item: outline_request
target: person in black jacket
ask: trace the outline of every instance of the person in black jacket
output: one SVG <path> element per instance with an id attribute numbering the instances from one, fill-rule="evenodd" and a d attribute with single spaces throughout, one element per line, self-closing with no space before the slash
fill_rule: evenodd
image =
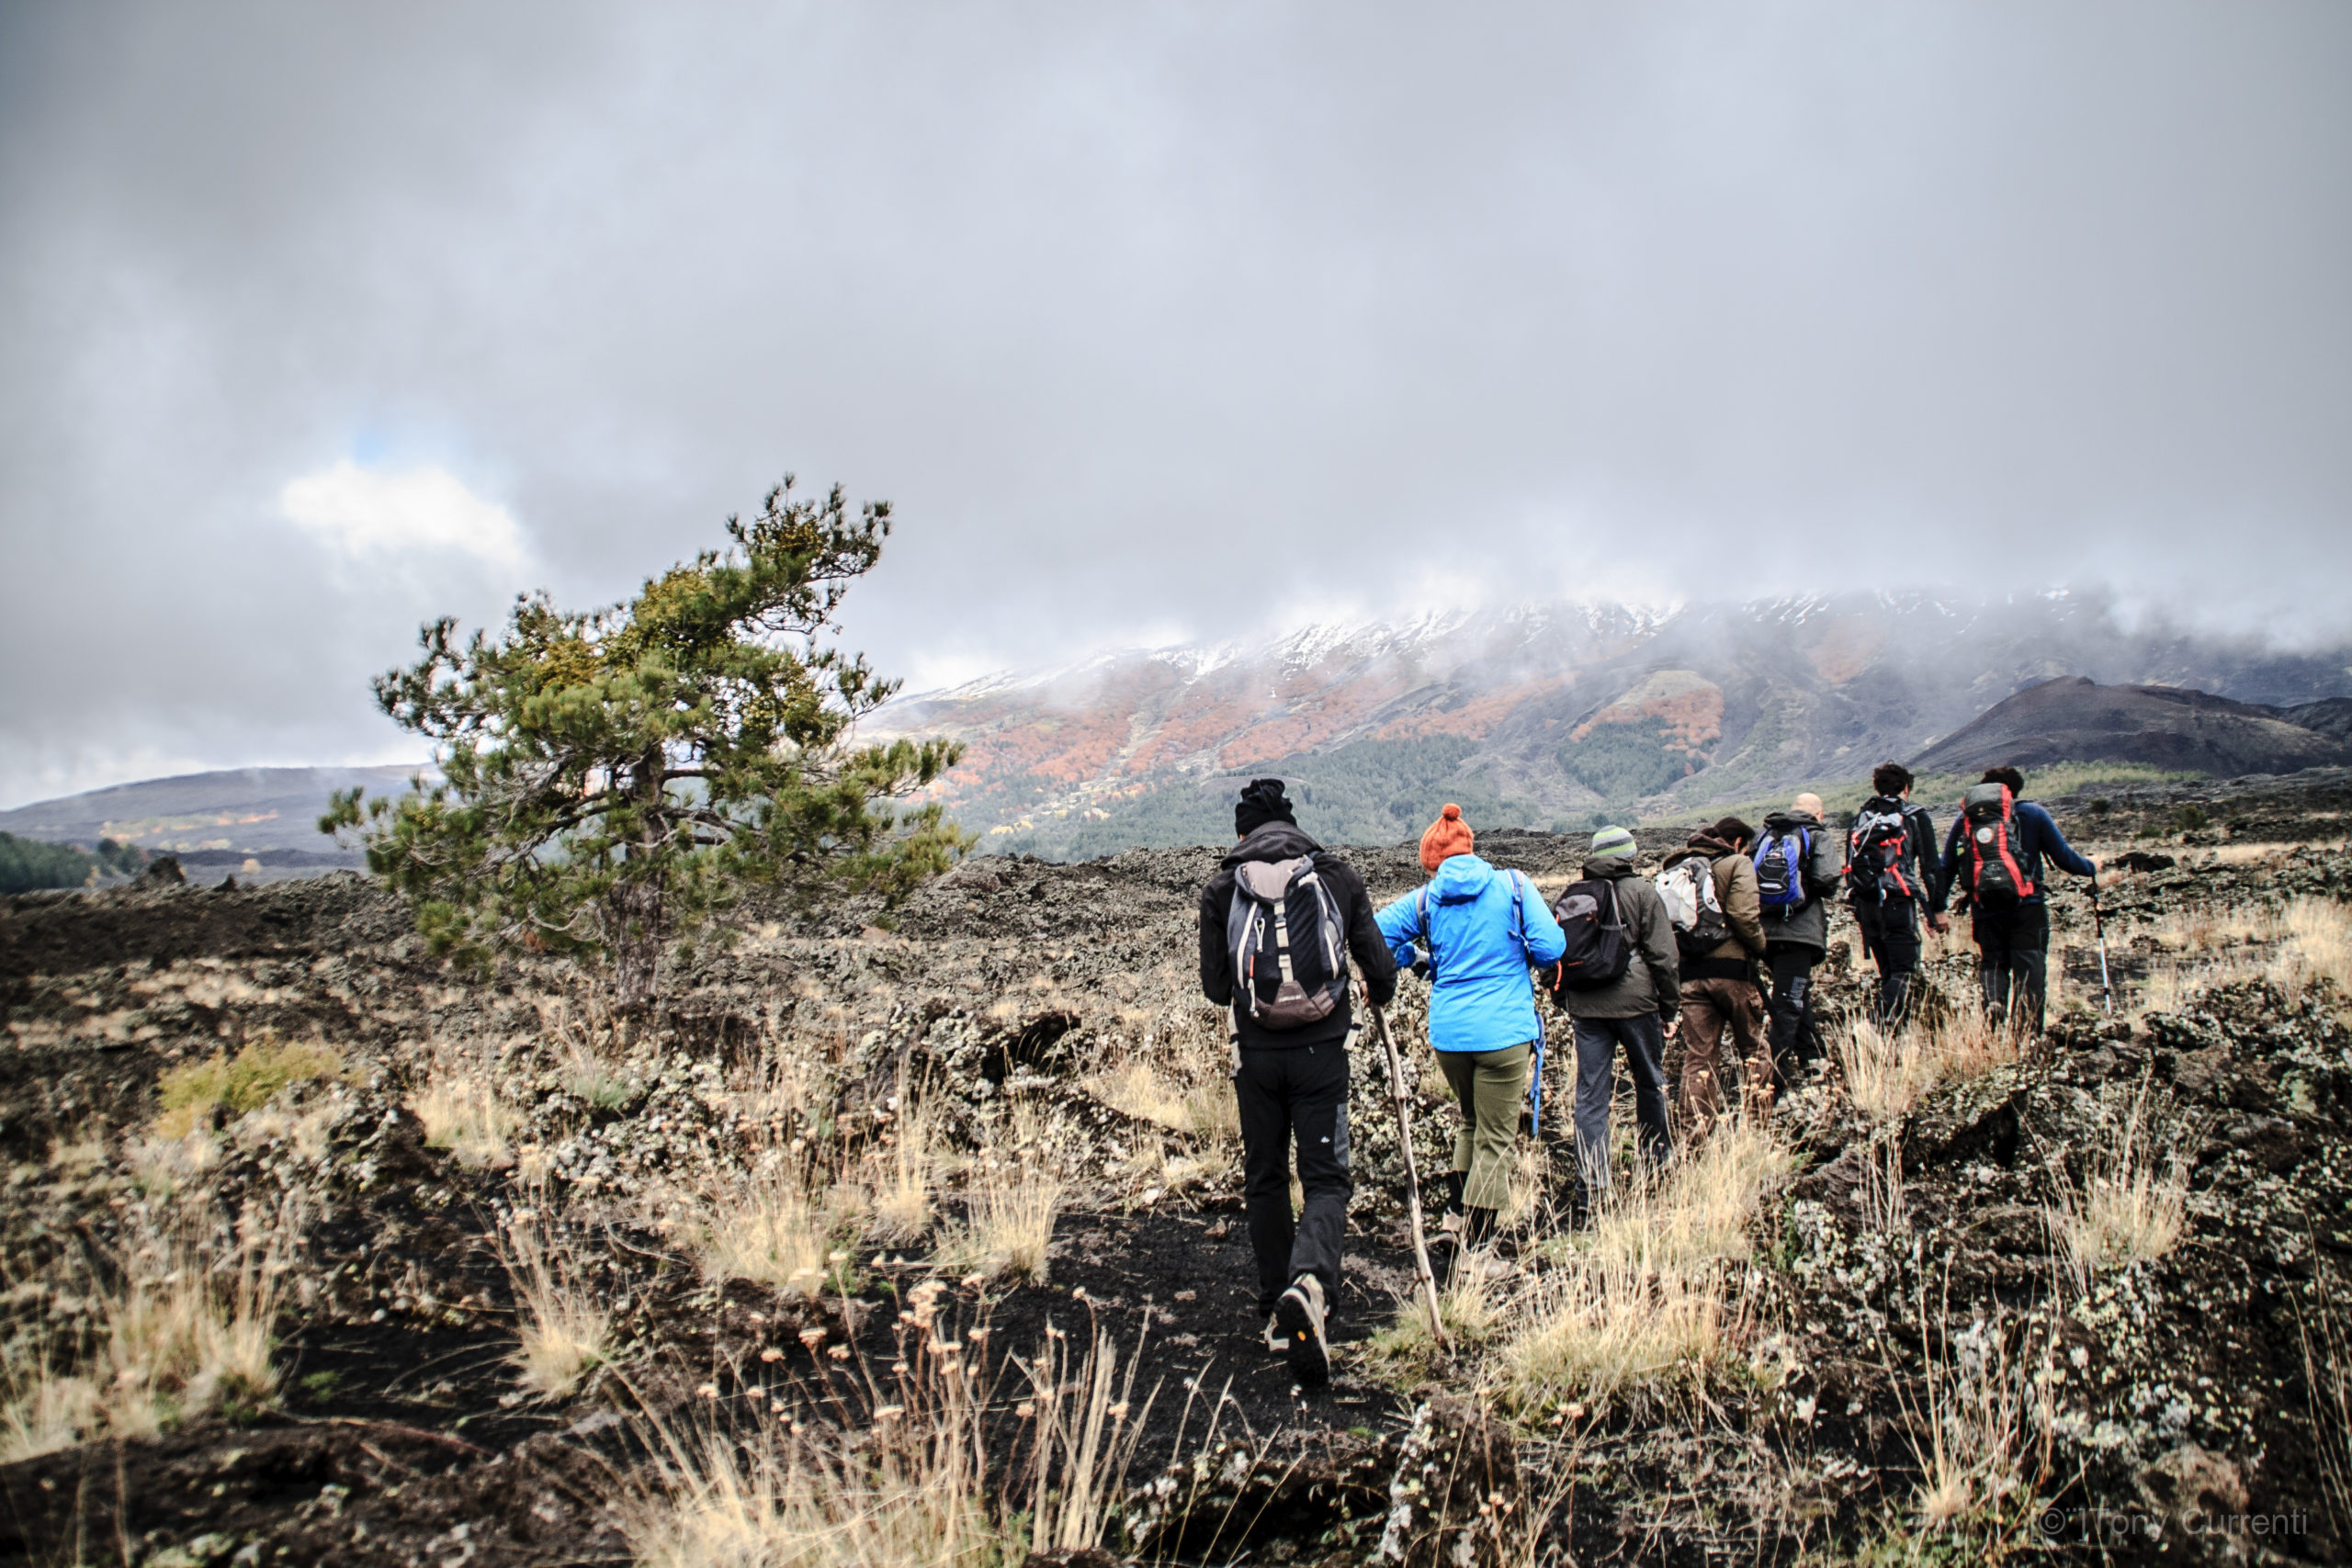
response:
<path id="1" fill-rule="evenodd" d="M 1249 987 L 1256 998 L 1238 995 L 1229 933 L 1240 867 L 1307 860 L 1336 908 L 1345 933 L 1345 952 L 1360 966 L 1374 1006 L 1385 1006 L 1394 995 L 1397 972 L 1361 875 L 1299 829 L 1280 779 L 1258 779 L 1248 784 L 1234 810 L 1238 842 L 1199 897 L 1200 980 L 1206 999 L 1228 1010 L 1245 1164 L 1245 1207 L 1259 1274 L 1257 1305 L 1268 1348 L 1286 1352 L 1301 1382 L 1321 1382 L 1328 1375 L 1328 1318 L 1340 1281 L 1342 1243 L 1351 1192 L 1347 1115 L 1351 1007 L 1342 954 L 1337 977 L 1325 974 L 1310 936 L 1295 918 L 1287 923 L 1296 968 L 1305 982 L 1340 981 L 1336 1004 L 1321 1018 L 1279 1029 L 1261 1021 L 1279 995 L 1281 979 L 1271 964 L 1261 966 Z M 1295 1224 L 1288 1192 L 1293 1137 L 1304 1211 Z M 1293 911 L 1314 908 L 1294 897 Z"/>
<path id="2" fill-rule="evenodd" d="M 1946 883 L 1941 874 L 1942 859 L 1932 819 L 1926 808 L 1909 802 L 1915 776 L 1900 763 L 1887 761 L 1872 772 L 1873 797 L 1864 804 L 1849 836 L 1847 875 L 1849 904 L 1858 924 L 1864 951 L 1875 959 L 1880 974 L 1876 1021 L 1891 1031 L 1906 1017 L 1910 980 L 1921 959 L 1918 915 L 1924 907 L 1930 928 L 1939 933 L 1948 928 Z M 1863 852 L 1872 822 L 1900 818 L 1903 827 L 1900 842 L 1884 857 Z"/>
<path id="3" fill-rule="evenodd" d="M 2023 799 L 2024 777 L 2013 765 L 1985 769 L 1981 783 L 2003 784 L 2011 794 L 2020 871 L 2033 891 L 2007 908 L 1973 908 L 1971 930 L 1980 953 L 1980 984 L 1988 1015 L 2023 1028 L 2030 1015 L 2031 1031 L 2038 1035 L 2045 1026 L 2046 963 L 2050 931 L 2044 860 L 2073 875 L 2092 878 L 2095 891 L 2099 860 L 2078 852 L 2068 841 L 2045 807 Z M 1944 849 L 1943 874 L 1948 886 L 1959 889 L 1963 910 L 1972 907 L 1967 817 L 1963 811 L 1952 823 Z"/>

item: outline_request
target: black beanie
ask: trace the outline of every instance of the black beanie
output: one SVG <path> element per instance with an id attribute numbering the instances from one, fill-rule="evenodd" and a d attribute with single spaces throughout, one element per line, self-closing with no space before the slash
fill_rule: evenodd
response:
<path id="1" fill-rule="evenodd" d="M 1235 807 L 1236 835 L 1245 836 L 1269 821 L 1278 820 L 1296 825 L 1292 807 L 1285 796 L 1283 781 L 1278 778 L 1253 779 L 1241 792 Z"/>

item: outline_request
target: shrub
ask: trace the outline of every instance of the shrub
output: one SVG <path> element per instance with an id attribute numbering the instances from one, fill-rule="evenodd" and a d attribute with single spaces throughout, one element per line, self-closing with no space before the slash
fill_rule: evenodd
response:
<path id="1" fill-rule="evenodd" d="M 162 1111 L 154 1130 L 164 1139 L 179 1139 L 212 1121 L 216 1111 L 237 1116 L 265 1106 L 290 1084 L 333 1079 L 343 1072 L 341 1055 L 326 1044 L 283 1043 L 265 1038 L 247 1044 L 232 1056 L 220 1053 L 199 1063 L 187 1063 L 165 1073 L 157 1086 Z"/>

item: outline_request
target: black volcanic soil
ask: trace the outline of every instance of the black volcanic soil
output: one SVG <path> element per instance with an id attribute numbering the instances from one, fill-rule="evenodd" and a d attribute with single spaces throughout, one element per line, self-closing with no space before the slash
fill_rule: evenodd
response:
<path id="1" fill-rule="evenodd" d="M 1214 1034 L 1190 983 L 1192 900 L 1215 851 L 1137 852 L 1086 865 L 974 860 L 897 911 L 836 909 L 820 930 L 777 912 L 675 977 L 672 1016 L 630 1049 L 617 1103 L 591 1103 L 564 1085 L 562 1052 L 594 1025 L 594 990 L 562 964 L 524 962 L 470 982 L 426 957 L 394 900 L 347 874 L 262 888 L 39 896 L 0 903 L 0 1145 L 10 1196 L 0 1224 L 10 1283 L 123 1247 L 144 1200 L 130 1164 L 167 1068 L 258 1038 L 329 1042 L 351 1066 L 346 1083 L 288 1097 L 322 1118 L 323 1145 L 309 1153 L 254 1117 L 217 1129 L 225 1206 L 300 1199 L 306 1221 L 275 1407 L 140 1438 L 96 1440 L 0 1466 L 0 1562 L 578 1563 L 627 1560 L 619 1514 L 651 1487 L 645 1419 L 865 1424 L 920 1354 L 902 1313 L 929 1269 L 923 1247 L 861 1247 L 847 1292 L 811 1300 L 702 1279 L 664 1211 L 665 1193 L 741 1156 L 741 1135 L 711 1094 L 790 1058 L 821 1065 L 826 1089 L 805 1130 L 854 1151 L 897 1084 L 915 1084 L 963 1150 L 1006 1148 L 1009 1100 L 1047 1111 L 1047 1157 L 1070 1184 L 1045 1284 L 945 1288 L 940 1321 L 983 1339 L 1000 1450 L 1014 1443 L 1019 1370 L 1052 1329 L 1144 1349 L 1138 1485 L 1169 1468 L 1214 1477 L 1191 1517 L 1160 1515 L 1153 1551 L 1194 1560 L 1363 1560 L 1424 1429 L 1475 1426 L 1489 1472 L 1558 1504 L 1549 1539 L 1586 1562 L 1841 1560 L 1897 1537 L 1919 1476 L 1906 1431 L 1926 1350 L 1986 1311 L 2034 1314 L 2070 1347 L 2062 1510 L 2299 1514 L 2300 1536 L 2108 1540 L 2118 1561 L 2338 1561 L 2346 1535 L 2328 1509 L 2321 1462 L 2345 1442 L 2307 1385 L 2303 1337 L 2342 1293 L 2352 1242 L 2352 1040 L 2341 995 L 2243 977 L 2166 1012 L 2105 1018 L 2085 908 L 2064 897 L 2052 954 L 2074 995 L 2046 1055 L 1929 1097 L 1900 1126 L 1910 1244 L 1893 1247 L 1860 1218 L 1867 1131 L 1829 1080 L 1808 1087 L 1781 1113 L 1809 1161 L 1767 1204 L 1748 1286 L 1749 1337 L 1781 1346 L 1789 1372 L 1772 1386 L 1735 1379 L 1684 1401 L 1619 1401 L 1490 1429 L 1449 1383 L 1395 1377 L 1362 1350 L 1408 1283 L 1395 1134 L 1370 1074 L 1358 1074 L 1359 1185 L 1333 1385 L 1303 1393 L 1256 1341 L 1234 1170 L 1180 1167 L 1186 1144 L 1102 1102 L 1083 1080 L 1106 1059 Z M 2058 805 L 2071 832 L 2141 858 L 2109 880 L 2111 968 L 2128 985 L 2162 960 L 2124 935 L 2139 917 L 2352 894 L 2342 775 Z M 2069 1295 L 2040 1218 L 2056 1170 L 2083 1164 L 2082 1132 L 2151 1082 L 2177 1103 L 2195 1145 L 2191 1238 L 2170 1256 Z M 562 1209 L 622 1326 L 623 1367 L 556 1403 L 528 1397 L 511 1361 L 514 1302 L 494 1238 L 522 1202 Z M 543 1172 L 526 1198 L 514 1171 L 466 1169 L 402 1108 L 440 1055 L 487 1062 Z M 88 1302 L 17 1289 L 0 1306 L 10 1336 L 94 1337 Z M 1495 834 L 1481 851 L 1542 877 L 1568 872 L 1580 844 L 1539 834 Z M 1418 879 L 1408 849 L 1355 855 L 1380 897 Z M 1863 994 L 1843 931 L 1825 984 L 1833 1018 Z M 1969 960 L 1953 953 L 1929 966 L 1935 998 L 1964 1002 Z M 1420 1086 L 1424 1169 L 1451 1123 Z M 94 1168 L 62 1151 L 96 1134 L 106 1148 Z M 1912 1306 L 1933 1283 L 1940 1325 L 1924 1327 Z M 1396 1019 L 1416 1039 L 1419 1001 L 1408 990 Z M 2165 831 L 2188 803 L 2208 825 Z M 2063 1534 L 2036 1547 L 2095 1556 Z"/>

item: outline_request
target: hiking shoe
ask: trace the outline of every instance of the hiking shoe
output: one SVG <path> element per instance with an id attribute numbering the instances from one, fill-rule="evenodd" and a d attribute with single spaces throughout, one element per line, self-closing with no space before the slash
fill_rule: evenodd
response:
<path id="1" fill-rule="evenodd" d="M 1294 1377 L 1303 1385 L 1320 1385 L 1329 1380 L 1329 1354 L 1325 1338 L 1327 1313 L 1324 1293 L 1319 1279 L 1311 1273 L 1301 1274 L 1281 1298 L 1273 1323 L 1288 1337 L 1287 1354 Z"/>
<path id="2" fill-rule="evenodd" d="M 1488 1247 L 1466 1253 L 1456 1267 L 1470 1279 L 1482 1282 L 1497 1282 L 1513 1277 L 1517 1271 L 1516 1265 L 1501 1257 L 1498 1248 Z"/>
<path id="3" fill-rule="evenodd" d="M 1287 1356 L 1291 1341 L 1289 1335 L 1280 1327 L 1277 1317 L 1269 1315 L 1263 1323 L 1261 1338 L 1269 1353 Z"/>

